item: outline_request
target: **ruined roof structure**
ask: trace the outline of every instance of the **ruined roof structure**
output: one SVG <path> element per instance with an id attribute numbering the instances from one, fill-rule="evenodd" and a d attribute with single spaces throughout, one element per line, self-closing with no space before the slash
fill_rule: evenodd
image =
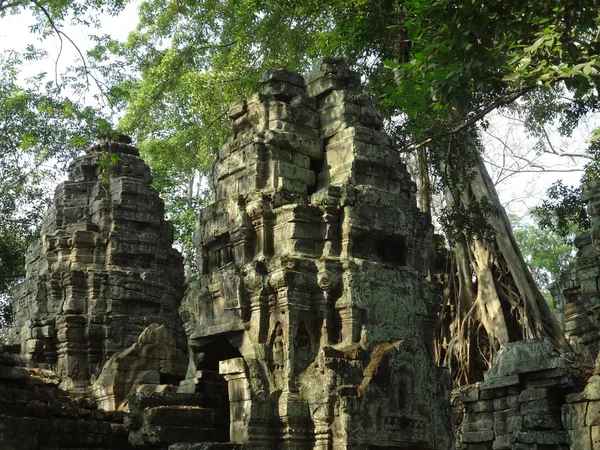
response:
<path id="1" fill-rule="evenodd" d="M 28 366 L 55 370 L 61 378 L 60 386 L 74 396 L 88 396 L 90 386 L 110 357 L 136 343 L 144 328 L 154 323 L 164 324 L 172 335 L 178 339 L 183 366 L 179 374 L 183 379 L 187 358 L 182 352 L 185 342 L 177 309 L 183 295 L 183 274 L 182 257 L 173 247 L 173 226 L 164 220 L 164 204 L 151 184 L 150 170 L 140 157 L 137 148 L 123 143 L 101 140 L 72 162 L 68 169 L 68 179 L 56 188 L 54 201 L 44 217 L 39 240 L 31 245 L 26 256 L 26 280 L 15 288 L 13 304 L 14 324 L 9 342 L 19 349 Z M 115 409 L 132 387 L 130 382 L 125 393 L 125 386 L 112 386 L 107 390 L 97 389 L 99 404 L 108 409 Z"/>
<path id="2" fill-rule="evenodd" d="M 337 59 L 325 59 L 306 78 L 286 70 L 271 70 L 263 76 L 259 93 L 234 105 L 229 112 L 235 134 L 220 152 L 213 173 L 214 201 L 198 214 L 196 236 L 199 276 L 185 296 L 180 310 L 193 355 L 191 365 L 179 392 L 201 392 L 218 407 L 230 407 L 230 440 L 252 448 L 377 449 L 383 448 L 450 449 L 453 436 L 449 424 L 449 379 L 445 371 L 434 366 L 431 355 L 432 325 L 438 306 L 427 278 L 432 244 L 432 228 L 428 217 L 416 208 L 415 187 L 369 97 L 361 89 L 359 76 Z M 227 389 L 216 390 L 219 372 L 227 382 Z"/>

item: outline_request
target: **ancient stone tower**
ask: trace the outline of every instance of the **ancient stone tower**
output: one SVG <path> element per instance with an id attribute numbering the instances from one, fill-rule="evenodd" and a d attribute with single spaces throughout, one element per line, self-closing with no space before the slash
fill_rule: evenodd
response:
<path id="1" fill-rule="evenodd" d="M 164 220 L 163 202 L 151 185 L 150 170 L 140 157 L 137 149 L 124 143 L 100 142 L 70 164 L 68 180 L 57 187 L 53 204 L 45 215 L 39 241 L 31 246 L 26 257 L 27 279 L 16 288 L 14 298 L 15 325 L 10 338 L 29 365 L 54 369 L 61 378 L 61 387 L 75 395 L 86 395 L 90 385 L 112 355 L 136 343 L 143 330 L 152 323 L 164 324 L 184 349 L 184 338 L 177 310 L 183 295 L 183 268 L 181 255 L 173 247 L 173 226 Z M 122 399 L 127 392 L 118 392 L 120 386 L 110 386 L 105 395 Z"/>
<path id="2" fill-rule="evenodd" d="M 206 402 L 229 409 L 231 441 L 257 448 L 378 449 L 383 448 L 450 449 L 453 434 L 449 426 L 449 380 L 444 371 L 433 366 L 431 351 L 433 323 L 438 306 L 427 278 L 431 251 L 432 229 L 428 218 L 416 207 L 415 188 L 370 99 L 361 91 L 359 77 L 336 59 L 322 61 L 306 79 L 290 71 L 276 70 L 264 74 L 259 94 L 234 105 L 228 113 L 233 122 L 233 139 L 220 151 L 213 175 L 214 201 L 198 215 L 196 240 L 200 277 L 191 285 L 180 310 L 193 354 L 181 392 L 204 392 Z"/>

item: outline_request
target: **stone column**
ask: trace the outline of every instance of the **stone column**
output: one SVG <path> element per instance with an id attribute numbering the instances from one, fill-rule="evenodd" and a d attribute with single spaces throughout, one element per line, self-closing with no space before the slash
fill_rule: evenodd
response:
<path id="1" fill-rule="evenodd" d="M 243 358 L 235 358 L 219 362 L 219 373 L 224 376 L 228 384 L 228 391 L 230 406 L 230 439 L 232 443 L 244 444 L 249 441 L 249 425 L 251 418 L 252 402 L 250 386 Z"/>

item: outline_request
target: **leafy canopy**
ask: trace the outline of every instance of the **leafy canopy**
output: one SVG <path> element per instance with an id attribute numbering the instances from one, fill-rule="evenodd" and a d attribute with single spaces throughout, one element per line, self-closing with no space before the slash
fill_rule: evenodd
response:
<path id="1" fill-rule="evenodd" d="M 561 275 L 575 258 L 575 252 L 571 244 L 566 242 L 562 236 L 551 230 L 545 229 L 541 226 L 540 220 L 534 214 L 520 218 L 511 217 L 511 221 L 519 247 L 536 283 L 549 304 L 553 304 L 551 295 L 547 287 L 550 283 L 558 280 Z"/>
<path id="2" fill-rule="evenodd" d="M 595 1 L 557 1 L 523 2 L 514 0 L 457 2 L 450 0 L 424 2 L 410 0 L 402 3 L 402 13 L 405 18 L 400 26 L 405 30 L 409 40 L 411 57 L 409 61 L 390 60 L 383 63 L 397 73 L 398 87 L 389 86 L 387 91 L 394 101 L 408 116 L 407 131 L 413 135 L 413 144 L 424 143 L 437 136 L 455 132 L 478 121 L 494 109 L 505 106 L 539 88 L 551 88 L 561 81 L 572 94 L 578 107 L 588 111 L 591 105 L 583 98 L 596 95 L 591 90 L 598 87 L 600 80 L 597 74 L 600 45 L 597 32 L 600 22 L 600 15 Z M 530 107 L 534 111 L 540 99 L 533 97 Z"/>
<path id="3" fill-rule="evenodd" d="M 35 77 L 24 84 L 18 82 L 18 77 L 23 60 L 12 51 L 0 56 L 0 254 L 0 297 L 24 272 L 24 257 L 28 244 L 36 237 L 43 213 L 49 204 L 52 187 L 63 173 L 67 163 L 84 148 L 94 137 L 108 127 L 108 122 L 90 107 L 82 107 L 59 93 L 53 84 L 42 82 L 43 76 Z"/>

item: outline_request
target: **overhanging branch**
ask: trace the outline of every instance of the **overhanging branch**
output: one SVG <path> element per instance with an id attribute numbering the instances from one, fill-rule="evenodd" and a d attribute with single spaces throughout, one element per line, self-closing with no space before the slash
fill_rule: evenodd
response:
<path id="1" fill-rule="evenodd" d="M 4 0 L 0 0 L 0 12 L 6 11 L 7 10 L 13 7 L 22 6 L 24 6 L 24 2 L 22 1 L 16 1 L 9 3 L 5 3 L 5 1 Z"/>
<path id="2" fill-rule="evenodd" d="M 471 126 L 496 109 L 512 103 L 522 96 L 536 88 L 538 86 L 532 85 L 518 90 L 501 97 L 489 105 L 453 127 L 443 132 L 435 134 L 426 138 L 410 141 L 404 146 L 404 149 L 411 147 L 415 149 L 432 141 L 439 138 L 449 136 L 461 131 Z"/>

